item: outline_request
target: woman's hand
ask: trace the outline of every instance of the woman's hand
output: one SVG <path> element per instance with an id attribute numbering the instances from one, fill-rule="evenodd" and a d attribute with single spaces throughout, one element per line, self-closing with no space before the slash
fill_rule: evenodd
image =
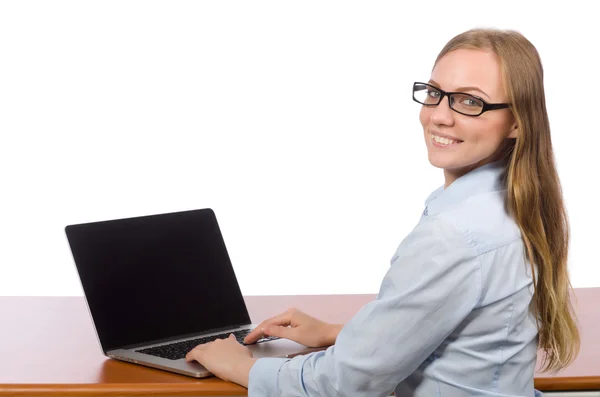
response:
<path id="1" fill-rule="evenodd" d="M 232 333 L 227 339 L 218 339 L 214 341 L 197 346 L 187 354 L 185 358 L 188 363 L 195 360 L 201 364 L 214 375 L 226 381 L 230 381 L 241 385 L 247 388 L 250 370 L 256 361 L 253 357 L 249 349 L 238 342 Z"/>
<path id="2" fill-rule="evenodd" d="M 297 309 L 288 309 L 287 311 L 264 321 L 245 337 L 244 341 L 247 345 L 253 343 L 265 336 L 276 336 L 294 341 L 309 347 L 326 347 L 335 344 L 336 339 L 343 325 L 332 324 L 326 323 L 316 319 Z"/>

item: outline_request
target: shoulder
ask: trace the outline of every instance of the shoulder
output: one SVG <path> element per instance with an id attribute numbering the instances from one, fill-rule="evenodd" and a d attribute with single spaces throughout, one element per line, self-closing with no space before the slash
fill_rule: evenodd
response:
<path id="1" fill-rule="evenodd" d="M 470 240 L 467 230 L 458 222 L 456 217 L 443 213 L 432 216 L 424 216 L 407 236 L 401 242 L 391 260 L 392 264 L 399 260 L 404 260 L 419 261 L 433 259 L 445 262 L 451 262 L 452 258 L 456 257 L 457 261 L 466 258 L 474 258 L 478 256 L 478 252 L 476 248 Z"/>
<path id="2" fill-rule="evenodd" d="M 469 244 L 476 251 L 481 268 L 482 299 L 480 304 L 485 304 L 510 296 L 526 287 L 530 289 L 532 281 L 532 276 L 525 253 L 525 249 L 520 230 L 516 222 L 506 211 L 506 190 L 499 190 L 471 196 L 450 210 L 439 214 L 440 218 L 455 225 Z"/>
<path id="3" fill-rule="evenodd" d="M 497 190 L 474 195 L 469 197 L 448 211 L 440 213 L 438 217 L 451 224 L 462 233 L 469 244 L 473 246 L 479 255 L 489 252 L 510 244 L 521 241 L 521 234 L 518 226 L 514 219 L 509 215 L 506 209 L 506 190 Z"/>

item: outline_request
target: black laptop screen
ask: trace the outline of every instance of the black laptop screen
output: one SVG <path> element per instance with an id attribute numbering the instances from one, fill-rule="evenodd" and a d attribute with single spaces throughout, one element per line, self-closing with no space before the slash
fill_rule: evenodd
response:
<path id="1" fill-rule="evenodd" d="M 112 349 L 204 331 L 246 324 L 250 322 L 244 301 L 231 264 L 214 212 L 209 209 L 198 210 L 68 226 L 66 232 L 82 285 L 102 347 L 105 352 Z"/>

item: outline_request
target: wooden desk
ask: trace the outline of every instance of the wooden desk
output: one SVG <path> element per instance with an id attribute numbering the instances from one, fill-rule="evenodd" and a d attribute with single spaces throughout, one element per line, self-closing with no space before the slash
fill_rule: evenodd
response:
<path id="1" fill-rule="evenodd" d="M 94 396 L 99 395 L 142 396 L 233 396 L 246 395 L 246 389 L 214 378 L 198 380 L 184 376 L 108 359 L 102 355 L 83 297 L 0 297 L 0 396 L 14 395 L 33 396 Z M 538 375 L 535 381 L 536 387 L 541 390 L 600 390 L 600 310 L 596 307 L 600 299 L 600 288 L 577 290 L 578 308 L 582 330 L 582 351 L 573 365 L 556 375 Z M 252 320 L 256 322 L 291 307 L 297 307 L 326 321 L 337 323 L 345 322 L 375 295 L 315 295 L 311 296 L 267 296 L 245 297 Z"/>

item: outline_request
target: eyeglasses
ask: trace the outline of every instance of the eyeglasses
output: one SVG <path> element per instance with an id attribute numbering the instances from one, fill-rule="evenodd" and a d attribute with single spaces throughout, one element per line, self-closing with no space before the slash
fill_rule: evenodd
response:
<path id="1" fill-rule="evenodd" d="M 444 96 L 448 96 L 449 107 L 453 110 L 461 114 L 469 116 L 478 116 L 487 111 L 492 110 L 508 108 L 510 104 L 506 103 L 489 104 L 481 98 L 473 95 L 459 92 L 447 92 L 429 84 L 417 82 L 413 83 L 413 100 L 425 106 L 437 106 L 442 100 Z"/>

